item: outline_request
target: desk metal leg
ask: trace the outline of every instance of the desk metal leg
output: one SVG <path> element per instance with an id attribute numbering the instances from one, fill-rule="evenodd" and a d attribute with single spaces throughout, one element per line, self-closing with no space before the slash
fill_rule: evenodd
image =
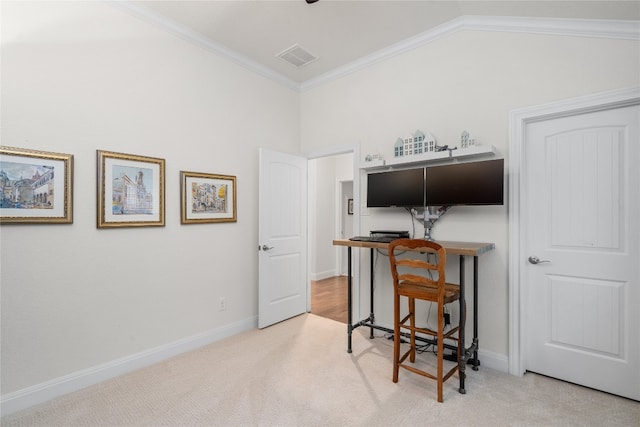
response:
<path id="1" fill-rule="evenodd" d="M 473 355 L 472 363 L 473 365 L 472 369 L 476 371 L 478 370 L 479 363 L 478 354 L 478 297 L 477 299 L 478 291 L 478 256 L 474 256 L 474 266 L 473 281 L 474 279 L 473 287 L 474 291 L 473 306 L 474 313 L 473 314 L 473 340 L 472 345 L 474 350 Z"/>
<path id="2" fill-rule="evenodd" d="M 459 255 L 459 273 L 460 297 L 459 304 L 460 308 L 459 343 L 459 347 L 463 352 L 458 354 L 459 372 L 459 391 L 461 394 L 465 394 L 466 360 L 465 336 L 466 314 L 465 291 L 465 259 L 464 255 Z"/>
<path id="3" fill-rule="evenodd" d="M 374 329 L 373 325 L 375 320 L 374 309 L 374 249 L 370 247 L 370 313 L 369 320 L 371 325 L 370 330 L 370 339 L 374 339 Z"/>
<path id="4" fill-rule="evenodd" d="M 347 246 L 348 254 L 348 303 L 348 317 L 347 321 L 348 335 L 348 353 L 352 353 L 352 332 L 353 328 L 352 315 L 352 246 Z"/>

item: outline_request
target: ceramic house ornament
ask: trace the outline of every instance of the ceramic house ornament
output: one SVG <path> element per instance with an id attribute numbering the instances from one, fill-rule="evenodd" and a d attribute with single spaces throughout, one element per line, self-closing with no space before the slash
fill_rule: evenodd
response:
<path id="1" fill-rule="evenodd" d="M 368 162 L 379 161 L 383 160 L 382 155 L 378 153 L 373 153 L 375 154 L 367 154 L 365 157 L 365 162 Z"/>
<path id="2" fill-rule="evenodd" d="M 426 133 L 420 130 L 416 130 L 414 133 L 407 137 L 403 138 L 398 137 L 394 145 L 394 157 L 400 157 L 421 154 L 435 151 L 436 144 L 435 139 L 430 133 Z"/>
<path id="3" fill-rule="evenodd" d="M 463 149 L 468 148 L 476 146 L 476 141 L 474 137 L 468 132 L 466 130 L 461 133 L 460 148 Z"/>
<path id="4" fill-rule="evenodd" d="M 435 139 L 431 133 L 427 132 L 426 131 L 424 138 L 424 151 L 427 152 L 435 152 L 437 144 Z"/>
<path id="5" fill-rule="evenodd" d="M 396 142 L 394 145 L 394 157 L 400 157 L 404 156 L 404 142 L 402 138 L 397 138 Z"/>
<path id="6" fill-rule="evenodd" d="M 424 150 L 424 140 L 425 136 L 423 132 L 417 129 L 409 138 L 405 140 L 405 144 L 406 150 L 404 151 L 408 154 L 421 154 Z"/>

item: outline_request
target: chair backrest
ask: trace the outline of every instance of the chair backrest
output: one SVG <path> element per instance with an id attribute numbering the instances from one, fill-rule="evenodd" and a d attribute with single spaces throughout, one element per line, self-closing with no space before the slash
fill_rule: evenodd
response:
<path id="1" fill-rule="evenodd" d="M 419 286 L 423 286 L 432 288 L 437 287 L 440 299 L 444 296 L 445 282 L 446 250 L 439 244 L 433 241 L 418 239 L 397 239 L 390 243 L 389 248 L 389 256 L 394 287 L 396 291 L 400 283 L 408 283 Z M 418 255 L 432 252 L 435 256 L 435 261 L 431 262 L 425 255 L 421 260 Z M 407 251 L 407 257 L 400 258 L 396 257 L 401 253 Z"/>

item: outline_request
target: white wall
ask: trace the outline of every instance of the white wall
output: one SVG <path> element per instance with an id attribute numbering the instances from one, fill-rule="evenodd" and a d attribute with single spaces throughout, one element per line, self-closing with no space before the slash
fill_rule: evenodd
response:
<path id="1" fill-rule="evenodd" d="M 320 280 L 335 275 L 335 265 L 332 258 L 323 250 L 334 237 L 336 204 L 335 197 L 335 162 L 332 156 L 310 160 L 308 169 L 309 181 L 309 237 L 309 271 L 311 280 Z"/>
<path id="2" fill-rule="evenodd" d="M 1 225 L 1 386 L 3 397 L 19 391 L 38 389 L 133 355 L 141 355 L 182 340 L 255 326 L 257 313 L 257 250 L 257 230 L 258 146 L 291 153 L 299 153 L 299 94 L 162 31 L 103 2 L 2 2 L 2 145 L 74 154 L 75 161 L 73 225 Z M 162 228 L 96 229 L 96 153 L 97 149 L 164 158 L 166 162 L 166 226 Z M 179 174 L 181 170 L 235 175 L 237 179 L 237 223 L 180 225 Z M 227 311 L 218 311 L 218 299 L 226 296 Z"/>
<path id="3" fill-rule="evenodd" d="M 640 50 L 638 41 L 496 32 L 460 31 L 317 88 L 302 92 L 301 128 L 303 151 L 313 151 L 330 140 L 338 144 L 360 143 L 361 161 L 367 153 L 381 153 L 388 159 L 393 157 L 393 146 L 397 137 L 408 135 L 417 129 L 431 132 L 440 144 L 456 145 L 463 130 L 471 132 L 480 143 L 494 145 L 500 156 L 508 158 L 508 112 L 513 109 L 617 88 L 640 85 Z M 482 256 L 480 264 L 479 319 L 480 348 L 506 360 L 508 350 L 508 213 L 506 204 L 501 207 L 454 207 L 434 228 L 435 239 L 495 242 L 497 250 Z M 361 203 L 362 207 L 361 229 L 358 234 L 364 234 L 373 229 L 412 230 L 411 217 L 401 209 L 366 209 L 365 180 L 362 173 Z M 387 258 L 380 256 L 376 262 L 376 320 L 383 324 L 391 324 L 392 315 L 390 278 Z M 368 267 L 362 267 L 361 286 L 368 286 Z M 452 280 L 457 280 L 457 259 L 451 261 Z M 368 298 L 361 300 L 362 313 L 367 312 Z M 363 264 L 368 265 L 368 251 L 361 251 Z M 473 270 L 468 262 L 468 281 Z M 415 235 L 424 233 L 419 224 Z"/>

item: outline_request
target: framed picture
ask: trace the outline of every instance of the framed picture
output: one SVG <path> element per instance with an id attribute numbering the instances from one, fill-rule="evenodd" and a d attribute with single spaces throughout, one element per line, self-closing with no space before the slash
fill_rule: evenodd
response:
<path id="1" fill-rule="evenodd" d="M 348 215 L 353 215 L 353 199 L 348 199 Z"/>
<path id="2" fill-rule="evenodd" d="M 97 150 L 97 228 L 161 226 L 165 226 L 165 160 L 157 158 Z"/>
<path id="3" fill-rule="evenodd" d="M 181 224 L 232 222 L 237 222 L 236 199 L 236 176 L 181 171 Z"/>
<path id="4" fill-rule="evenodd" d="M 69 224 L 73 222 L 73 203 L 72 199 L 73 191 L 73 155 L 1 146 L 0 151 L 0 224 L 39 223 L 62 223 Z"/>

